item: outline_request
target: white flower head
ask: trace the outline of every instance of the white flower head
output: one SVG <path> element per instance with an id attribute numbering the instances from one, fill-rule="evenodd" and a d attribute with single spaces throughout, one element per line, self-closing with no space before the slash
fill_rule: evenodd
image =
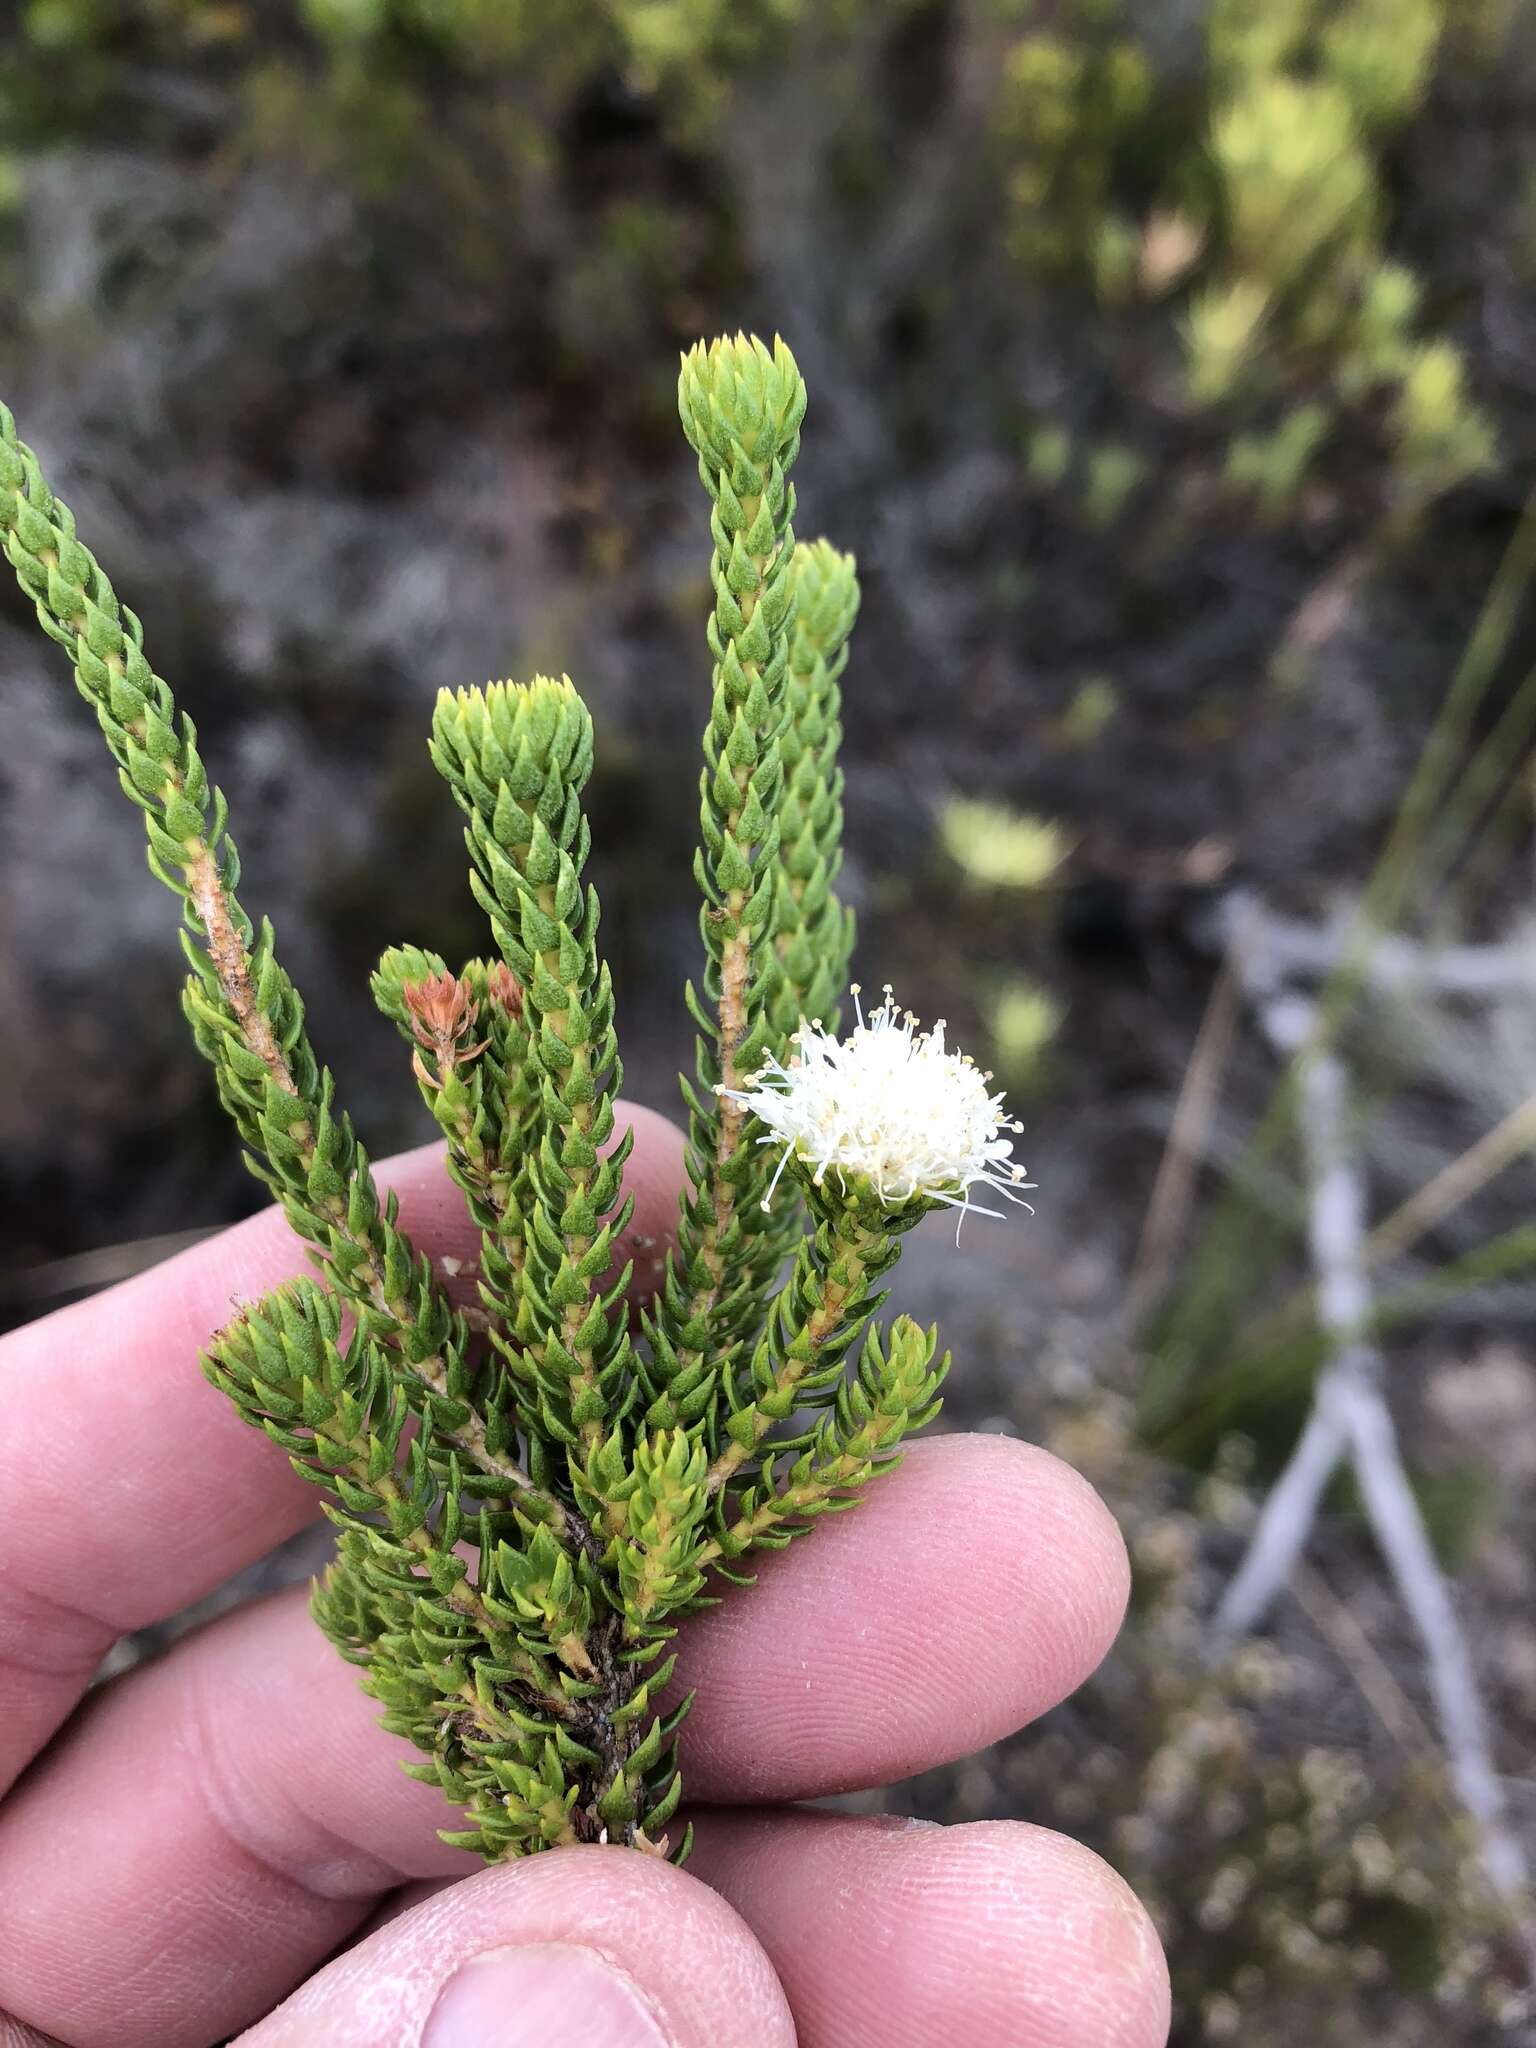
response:
<path id="1" fill-rule="evenodd" d="M 796 1160 L 818 1188 L 832 1172 L 845 1189 L 851 1179 L 864 1184 L 885 1207 L 900 1208 L 917 1201 L 1000 1216 L 970 1199 L 973 1187 L 986 1187 L 1027 1208 L 1017 1190 L 1032 1185 L 1012 1157 L 1012 1136 L 1023 1127 L 1005 1115 L 1002 1095 L 988 1092 L 991 1076 L 980 1071 L 969 1056 L 946 1049 L 944 1019 L 922 1032 L 911 1012 L 898 1013 L 889 986 L 883 1004 L 866 1018 L 853 985 L 858 1024 L 842 1041 L 803 1019 L 788 1064 L 770 1056 L 746 1089 L 719 1091 L 745 1104 L 767 1128 L 758 1142 L 783 1148 L 765 1208 L 789 1160 Z"/>

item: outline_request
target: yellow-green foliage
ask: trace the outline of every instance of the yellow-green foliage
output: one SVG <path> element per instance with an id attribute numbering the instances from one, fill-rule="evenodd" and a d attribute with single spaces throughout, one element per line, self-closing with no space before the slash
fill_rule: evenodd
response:
<path id="1" fill-rule="evenodd" d="M 1030 14 L 1002 55 L 994 127 L 1002 153 L 1007 242 L 1022 265 L 1089 277 L 1109 318 L 1141 301 L 1168 300 L 1181 348 L 1183 398 L 1196 413 L 1221 408 L 1234 432 L 1225 479 L 1271 517 L 1283 516 L 1355 407 L 1383 450 L 1382 507 L 1409 511 L 1487 465 L 1493 432 L 1467 392 L 1465 367 L 1454 340 L 1420 328 L 1417 277 L 1384 250 L 1391 223 L 1381 152 L 1387 138 L 1422 111 L 1448 25 L 1447 0 L 1211 0 L 1206 16 L 1207 104 L 1161 98 L 1136 15 L 1088 0 L 1070 0 L 1043 24 Z M 1087 525 L 1110 525 L 1131 488 L 1108 444 L 1089 464 L 1080 503 Z M 1056 444 L 1037 431 L 1029 460 L 1035 481 L 1054 480 Z M 1275 411 L 1294 397 L 1294 420 Z"/>
<path id="2" fill-rule="evenodd" d="M 1440 0 L 1353 0 L 1326 21 L 1318 37 L 1318 58 L 1322 71 L 1344 94 L 1362 122 L 1375 125 L 1400 122 L 1416 111 L 1426 90 L 1443 24 Z"/>
<path id="3" fill-rule="evenodd" d="M 1317 0 L 1212 0 L 1207 24 L 1207 49 L 1213 83 L 1218 93 L 1239 89 L 1250 78 L 1270 76 L 1297 56 L 1305 42 L 1317 11 Z"/>
<path id="4" fill-rule="evenodd" d="M 1094 280 L 1099 298 L 1104 304 L 1117 305 L 1128 301 L 1139 284 L 1144 237 L 1135 222 L 1118 213 L 1108 213 L 1100 220 L 1091 255 Z"/>
<path id="5" fill-rule="evenodd" d="M 1036 426 L 1026 439 L 1026 466 L 1031 480 L 1041 488 L 1050 489 L 1059 484 L 1066 474 L 1072 455 L 1072 442 L 1068 431 L 1057 423 L 1046 421 Z"/>
<path id="6" fill-rule="evenodd" d="M 1101 530 L 1110 527 L 1120 517 L 1133 493 L 1145 479 L 1148 466 L 1144 458 L 1123 443 L 1105 442 L 1092 449 L 1087 461 L 1082 494 L 1082 512 L 1086 525 Z"/>
<path id="7" fill-rule="evenodd" d="M 1060 1004 L 1045 988 L 1018 977 L 1000 986 L 989 1004 L 987 1018 L 996 1065 L 1010 1086 L 1016 1088 L 1031 1077 L 1060 1027 L 1063 1014 Z"/>
<path id="8" fill-rule="evenodd" d="M 1404 375 L 1392 416 L 1399 472 L 1410 495 L 1428 497 L 1491 465 L 1494 453 L 1493 431 L 1484 416 L 1468 401 L 1465 391 L 1465 366 L 1460 351 L 1447 341 L 1425 343 L 1414 352 Z"/>
<path id="9" fill-rule="evenodd" d="M 1373 169 L 1356 130 L 1352 109 L 1342 93 L 1328 84 L 1304 84 L 1278 74 L 1253 82 L 1212 121 L 1211 153 L 1220 184 L 1228 258 L 1239 270 L 1281 292 L 1296 282 L 1308 265 L 1344 238 L 1352 237 L 1360 247 L 1370 230 L 1375 191 Z"/>
<path id="10" fill-rule="evenodd" d="M 1499 0 L 1204 0 L 1204 67 L 1172 62 L 1151 10 L 1112 0 L 990 0 L 948 26 L 957 73 L 986 80 L 986 151 L 955 183 L 992 231 L 978 246 L 1006 251 L 1030 287 L 1092 288 L 1098 315 L 1066 301 L 1088 347 L 1096 344 L 1131 417 L 1036 421 L 1024 456 L 1030 481 L 1047 489 L 1068 481 L 1080 523 L 1101 532 L 1118 524 L 1150 458 L 1133 409 L 1148 402 L 1157 463 L 1177 466 L 1180 409 L 1203 477 L 1167 501 L 1170 526 L 1188 504 L 1245 498 L 1271 520 L 1286 517 L 1308 479 L 1328 480 L 1336 452 L 1378 454 L 1369 492 L 1346 495 L 1399 518 L 1487 466 L 1495 443 L 1453 334 L 1425 319 L 1418 276 L 1397 258 L 1385 156 L 1426 113 L 1437 70 L 1489 61 Z M 729 198 L 743 175 L 736 117 L 759 80 L 810 75 L 834 48 L 868 67 L 895 57 L 908 0 L 486 0 L 150 0 L 128 11 L 107 0 L 28 0 L 18 50 L 32 53 L 33 130 L 54 144 L 61 121 L 98 133 L 116 117 L 124 69 L 213 63 L 233 117 L 223 160 L 271 157 L 410 217 L 464 288 L 494 292 L 531 257 L 554 362 L 579 377 L 628 357 L 661 361 L 680 307 L 739 281 Z M 621 80 L 667 148 L 685 147 L 697 160 L 691 184 L 587 191 L 571 203 L 570 117 Z M 834 164 L 869 161 L 868 205 L 903 206 L 902 187 L 879 172 L 884 103 L 875 89 Z M 665 393 L 637 384 L 630 410 L 657 415 Z M 23 60 L 12 52 L 1 87 L 12 110 Z M 0 216 L 16 182 L 0 164 Z"/>
<path id="11" fill-rule="evenodd" d="M 1486 466 L 1492 455 L 1492 429 L 1467 394 L 1463 358 L 1453 341 L 1413 334 L 1420 294 L 1414 273 L 1382 254 L 1386 209 L 1375 139 L 1416 113 L 1427 89 L 1443 24 L 1441 0 L 1350 0 L 1324 11 L 1304 0 L 1269 7 L 1256 0 L 1217 0 L 1208 31 L 1214 102 L 1208 139 L 1215 217 L 1211 257 L 1185 319 L 1186 390 L 1196 406 L 1224 405 L 1324 383 L 1339 406 L 1358 404 L 1396 386 L 1389 442 L 1392 475 L 1383 499 L 1399 509 L 1420 504 Z M 1327 443 L 1337 406 L 1312 396 L 1289 418 L 1233 441 L 1227 481 L 1257 496 L 1269 515 L 1282 514 Z"/>
<path id="12" fill-rule="evenodd" d="M 1080 681 L 1066 707 L 1054 724 L 1054 736 L 1058 745 L 1068 748 L 1087 748 L 1096 743 L 1112 723 L 1120 710 L 1120 694 L 1113 679 L 1105 674 L 1090 674 Z"/>
<path id="13" fill-rule="evenodd" d="M 1045 271 L 1092 262 L 1099 248 L 1114 148 L 1120 136 L 1144 116 L 1153 97 L 1153 78 L 1145 55 L 1130 38 L 1104 35 L 1085 5 L 1068 25 L 1077 34 L 1030 33 L 1012 45 L 1004 59 L 994 118 L 996 138 L 1001 149 L 1009 247 L 1020 262 Z"/>
<path id="14" fill-rule="evenodd" d="M 643 85 L 654 85 L 702 65 L 733 61 L 753 54 L 776 29 L 793 25 L 805 12 L 806 0 L 758 0 L 756 5 L 742 6 L 738 0 L 618 0 L 611 10 L 616 28 L 629 53 L 631 71 Z"/>
<path id="15" fill-rule="evenodd" d="M 21 26 L 26 39 L 43 50 L 70 51 L 108 36 L 128 11 L 118 0 L 27 0 L 21 12 Z M 249 9 L 235 0 L 141 0 L 138 10 L 147 25 L 192 45 L 212 45 L 245 35 L 249 24 Z"/>
<path id="16" fill-rule="evenodd" d="M 1487 61 L 1491 0 L 1204 0 L 1205 77 L 1173 69 L 1150 12 L 1116 0 L 995 0 L 967 15 L 959 58 L 988 79 L 988 142 L 977 196 L 1002 245 L 1029 277 L 1092 286 L 1118 379 L 1154 361 L 1149 313 L 1173 359 L 1144 390 L 1160 411 L 1215 412 L 1232 442 L 1227 479 L 1278 518 L 1344 433 L 1363 427 L 1382 454 L 1379 503 L 1411 509 L 1485 465 L 1493 442 L 1451 338 L 1423 325 L 1416 276 L 1388 253 L 1392 224 L 1382 153 L 1423 112 L 1439 65 Z M 698 153 L 697 204 L 650 190 L 586 201 L 580 233 L 564 235 L 539 292 L 558 358 L 576 371 L 632 353 L 659 360 L 678 306 L 731 270 L 730 224 L 699 225 L 739 173 L 735 116 L 753 81 L 821 64 L 832 47 L 885 55 L 915 0 L 546 0 L 146 0 L 130 11 L 105 0 L 27 0 L 20 47 L 35 55 L 36 131 L 54 141 L 61 120 L 99 129 L 119 105 L 112 82 L 124 65 L 219 63 L 219 91 L 244 111 L 225 152 L 296 159 L 316 177 L 410 212 L 468 287 L 495 287 L 539 237 L 565 170 L 570 112 L 621 79 L 668 141 Z M 1147 458 L 1132 430 L 1099 420 L 1073 480 L 1084 524 L 1114 526 Z M 1028 451 L 1033 481 L 1063 482 L 1071 451 L 1064 427 L 1042 422 Z M 68 95 L 58 98 L 59 52 L 70 56 Z M 1323 407 L 1308 411 L 1288 430 L 1280 407 Z"/>
<path id="17" fill-rule="evenodd" d="M 1040 888 L 1054 876 L 1071 849 L 1071 843 L 1060 826 L 987 801 L 955 798 L 946 804 L 941 820 L 941 837 L 946 850 L 972 884 L 980 887 L 1028 890 Z"/>
<path id="18" fill-rule="evenodd" d="M 1250 278 L 1239 277 L 1201 289 L 1191 300 L 1182 325 L 1187 361 L 1187 387 L 1191 400 L 1198 405 L 1218 405 L 1232 396 L 1239 386 L 1254 355 L 1271 300 L 1265 284 Z"/>
<path id="19" fill-rule="evenodd" d="M 331 40 L 365 42 L 396 32 L 433 40 L 447 48 L 493 60 L 580 49 L 593 35 L 613 37 L 640 85 L 653 85 L 667 76 L 751 55 L 776 28 L 793 24 L 805 11 L 805 0 L 602 0 L 587 9 L 572 10 L 546 0 L 301 0 L 301 10 L 310 29 Z"/>
<path id="20" fill-rule="evenodd" d="M 1340 391 L 1348 399 L 1358 399 L 1378 385 L 1401 378 L 1409 366 L 1413 352 L 1412 330 L 1422 294 L 1416 276 L 1403 265 L 1385 262 L 1374 267 L 1363 283 L 1349 323 L 1348 339 L 1339 363 L 1338 380 Z"/>
<path id="21" fill-rule="evenodd" d="M 288 75 L 311 94 L 310 111 L 322 121 L 328 99 L 378 93 L 392 80 L 404 91 L 425 135 L 431 132 L 428 103 L 434 61 L 478 74 L 513 69 L 519 90 L 545 96 L 545 112 L 554 113 L 561 99 L 607 73 L 618 73 L 635 92 L 661 94 L 673 119 L 697 133 L 723 118 L 728 89 L 736 74 L 811 15 L 810 0 L 599 0 L 578 8 L 557 0 L 291 0 L 262 9 L 251 0 L 143 0 L 131 10 L 112 0 L 29 0 L 22 20 L 28 42 L 42 51 L 85 51 L 107 46 L 127 28 L 148 52 L 184 59 L 212 46 L 227 46 Z M 295 29 L 318 46 L 319 62 L 301 49 Z M 850 8 L 844 0 L 819 14 L 845 19 Z M 397 154 L 397 176 L 410 176 L 410 161 Z"/>
<path id="22" fill-rule="evenodd" d="M 1236 436 L 1229 445 L 1225 474 L 1228 485 L 1237 492 L 1254 496 L 1266 516 L 1280 517 L 1295 499 L 1304 482 L 1313 459 L 1330 429 L 1328 409 L 1317 401 L 1305 401 L 1290 410 L 1273 429 Z"/>

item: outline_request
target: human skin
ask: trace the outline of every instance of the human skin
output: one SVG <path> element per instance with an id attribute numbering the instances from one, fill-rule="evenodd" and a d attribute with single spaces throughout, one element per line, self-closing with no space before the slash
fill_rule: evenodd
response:
<path id="1" fill-rule="evenodd" d="M 1119 1532 L 1087 1484 L 1049 1455 L 1011 1440 L 950 1435 L 919 1442 L 861 1506 L 762 1562 L 759 1582 L 686 1625 L 679 1676 L 699 1693 L 682 1740 L 697 1845 L 686 1871 L 619 1849 L 575 1848 L 492 1869 L 440 1842 L 442 1795 L 397 1769 L 412 1753 L 376 1726 L 376 1708 L 309 1619 L 302 1589 L 241 1607 L 84 1697 L 112 1641 L 192 1603 L 316 1516 L 318 1496 L 198 1373 L 197 1352 L 233 1308 L 304 1268 L 282 1217 L 269 1211 L 110 1291 L 12 1333 L 0 1353 L 0 2048 L 200 2048 L 237 2034 L 246 2048 L 514 2048 L 875 2048 L 1159 2048 L 1169 2027 L 1166 1970 L 1147 1917 L 1108 1866 L 1059 1834 L 1011 1821 L 947 1828 L 802 1810 L 794 1802 L 879 1785 L 965 1754 L 1026 1724 L 1076 1687 L 1106 1653 L 1123 1615 L 1128 1575 Z M 638 1291 L 653 1287 L 682 1176 L 681 1137 L 655 1114 L 626 1107 L 638 1140 L 630 1171 Z M 381 1168 L 412 1237 L 434 1255 L 473 1260 L 473 1231 L 433 1146 Z"/>

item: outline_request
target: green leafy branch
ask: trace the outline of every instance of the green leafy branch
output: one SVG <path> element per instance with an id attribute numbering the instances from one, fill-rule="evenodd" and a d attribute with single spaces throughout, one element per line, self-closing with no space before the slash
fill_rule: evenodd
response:
<path id="1" fill-rule="evenodd" d="M 667 1832 L 682 1793 L 675 1738 L 688 1704 L 669 1697 L 678 1625 L 763 1552 L 854 1503 L 936 1410 L 944 1370 L 933 1331 L 877 1321 L 903 1234 L 935 1203 L 964 1202 L 975 1179 L 1000 1185 L 1001 1112 L 968 1063 L 884 1008 L 842 1047 L 829 1035 L 847 973 L 853 919 L 834 891 L 841 859 L 840 685 L 859 596 L 854 564 L 824 542 L 795 546 L 791 484 L 806 393 L 789 349 L 738 335 L 684 358 L 679 409 L 711 500 L 713 688 L 701 786 L 702 983 L 686 994 L 699 1034 L 677 1248 L 634 1336 L 626 1307 L 629 1132 L 619 1126 L 620 1055 L 583 802 L 595 745 L 588 708 L 565 677 L 440 693 L 429 751 L 464 815 L 472 891 L 487 916 L 497 955 L 457 967 L 415 944 L 389 949 L 372 979 L 377 1007 L 396 1024 L 480 1240 L 475 1309 L 455 1308 L 440 1274 L 403 1232 L 306 1033 L 300 996 L 238 898 L 239 862 L 191 725 L 144 654 L 141 633 L 0 407 L 0 529 L 6 554 L 49 636 L 63 646 L 147 833 L 149 866 L 180 900 L 189 965 L 183 1006 L 254 1172 L 282 1206 L 318 1271 L 244 1308 L 207 1348 L 205 1375 L 325 1496 L 338 1547 L 312 1602 L 326 1632 L 464 1822 L 444 1837 L 492 1860 L 572 1842 L 615 1842 L 682 1858 Z M 795 1107 L 799 1055 L 868 1098 L 859 1114 Z M 911 1062 L 912 1086 L 878 1092 L 891 1057 Z"/>

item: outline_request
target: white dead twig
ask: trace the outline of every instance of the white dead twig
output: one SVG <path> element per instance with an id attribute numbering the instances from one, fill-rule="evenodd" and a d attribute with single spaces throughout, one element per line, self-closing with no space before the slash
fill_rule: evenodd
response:
<path id="1" fill-rule="evenodd" d="M 1478 1829 L 1487 1873 L 1499 1893 L 1508 1898 L 1524 1894 L 1531 1876 L 1525 1848 L 1510 1823 L 1502 1785 L 1493 1763 L 1486 1717 L 1467 1640 L 1458 1618 L 1451 1590 L 1435 1556 L 1404 1466 L 1392 1421 L 1378 1387 L 1351 1391 L 1346 1404 L 1352 1458 L 1368 1519 L 1425 1650 L 1429 1680 L 1446 1748 L 1452 1781 Z"/>
<path id="2" fill-rule="evenodd" d="M 1364 1202 L 1346 1145 L 1343 1123 L 1348 1114 L 1348 1084 L 1341 1061 L 1330 1050 L 1314 1048 L 1304 1054 L 1299 1074 L 1300 1118 L 1309 1146 L 1309 1246 L 1317 1284 L 1320 1320 L 1342 1343 L 1319 1379 L 1309 1419 L 1288 1463 L 1265 1502 L 1244 1559 L 1218 1607 L 1213 1630 L 1217 1649 L 1227 1648 L 1258 1625 L 1291 1576 L 1313 1526 L 1321 1498 L 1349 1443 L 1345 1387 L 1373 1373 L 1373 1357 L 1358 1335 L 1368 1321 L 1371 1292 L 1356 1250 L 1364 1235 Z M 1312 1033 L 1314 1006 L 1301 997 L 1263 992 L 1256 1001 L 1260 1021 L 1277 1049 L 1289 1056 L 1299 1053 Z"/>
<path id="3" fill-rule="evenodd" d="M 1357 912 L 1347 904 L 1329 925 L 1317 926 L 1276 915 L 1249 891 L 1233 891 L 1225 899 L 1218 920 L 1219 937 L 1240 953 L 1245 984 L 1251 992 L 1270 992 L 1292 982 L 1315 983 L 1354 969 L 1371 986 L 1396 996 L 1412 992 L 1486 999 L 1512 995 L 1536 996 L 1536 948 L 1527 940 L 1496 945 L 1428 946 L 1407 938 L 1363 931 Z"/>
<path id="4" fill-rule="evenodd" d="M 1485 1872 L 1499 1894 L 1516 1906 L 1529 1941 L 1529 1860 L 1510 1823 L 1470 1651 L 1406 1473 L 1383 1390 L 1381 1354 L 1366 1336 L 1372 1313 L 1365 1192 L 1351 1131 L 1351 1092 L 1347 1065 L 1321 1032 L 1319 1005 L 1291 991 L 1291 976 L 1324 971 L 1343 957 L 1334 943 L 1328 961 L 1294 944 L 1297 927 L 1283 927 L 1250 904 L 1230 933 L 1231 954 L 1260 1022 L 1279 1053 L 1297 1061 L 1298 1118 L 1306 1154 L 1309 1239 L 1320 1323 L 1338 1346 L 1319 1378 L 1309 1419 L 1284 1471 L 1265 1502 L 1244 1559 L 1220 1603 L 1212 1628 L 1213 1648 L 1221 1653 L 1256 1626 L 1297 1568 L 1329 1478 L 1346 1457 L 1356 1473 L 1367 1519 L 1422 1644 L 1452 1781 L 1478 1832 Z M 1415 967 L 1397 981 L 1465 991 L 1482 973 L 1470 956 L 1486 949 L 1458 948 L 1452 976 L 1437 978 L 1446 954 L 1413 962 L 1400 950 L 1393 970 Z M 1491 992 L 1491 975 L 1478 992 Z"/>

